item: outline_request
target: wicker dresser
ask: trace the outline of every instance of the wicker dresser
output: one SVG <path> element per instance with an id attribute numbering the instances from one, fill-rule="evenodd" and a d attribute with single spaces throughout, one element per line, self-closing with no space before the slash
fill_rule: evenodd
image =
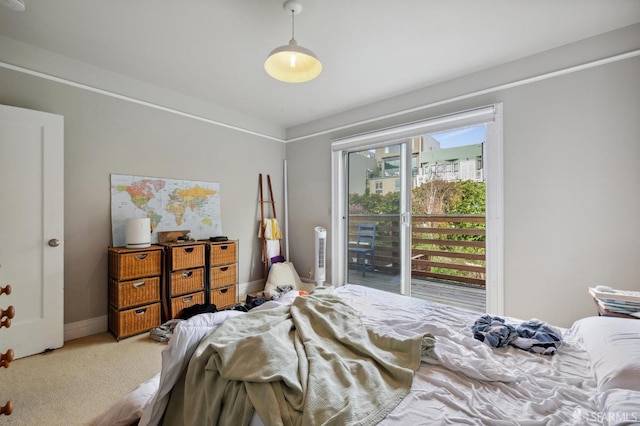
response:
<path id="1" fill-rule="evenodd" d="M 190 242 L 188 243 L 164 243 L 165 248 L 166 290 L 165 318 L 170 319 L 177 318 L 183 309 L 196 304 L 205 304 L 205 258 L 206 242 Z"/>
<path id="2" fill-rule="evenodd" d="M 109 278 L 109 330 L 119 339 L 147 331 L 161 324 L 161 303 L 162 247 L 153 244 L 150 248 L 136 249 L 129 249 L 122 247 L 112 247 L 108 248 Z"/>
<path id="3" fill-rule="evenodd" d="M 235 305 L 237 302 L 238 292 L 237 288 L 238 280 L 237 253 L 238 241 L 229 240 L 224 242 L 214 242 L 208 243 L 209 247 L 208 261 L 209 279 L 209 302 L 215 305 L 219 309 Z"/>

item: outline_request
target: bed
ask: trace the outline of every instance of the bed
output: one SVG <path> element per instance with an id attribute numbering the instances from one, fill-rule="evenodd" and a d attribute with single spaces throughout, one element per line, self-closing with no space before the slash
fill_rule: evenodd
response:
<path id="1" fill-rule="evenodd" d="M 640 424 L 640 321 L 613 317 L 592 317 L 581 319 L 568 329 L 548 326 L 562 338 L 553 355 L 542 355 L 510 345 L 496 349 L 474 337 L 472 329 L 482 314 L 354 285 L 347 285 L 334 289 L 322 289 L 302 298 L 294 290 L 249 312 L 227 311 L 198 315 L 178 324 L 168 345 L 162 353 L 162 371 L 111 408 L 97 421 L 97 426 L 141 424 L 215 424 L 221 406 L 234 405 L 233 417 L 224 417 L 227 424 L 329 424 L 440 425 L 455 424 L 499 425 L 525 424 L 529 425 Z M 240 346 L 249 334 L 264 336 L 265 331 L 281 327 L 281 314 L 315 302 L 313 296 L 322 303 L 310 315 L 331 316 L 314 322 L 331 322 L 345 315 L 355 313 L 348 320 L 357 322 L 378 347 L 367 351 L 365 358 L 372 357 L 376 364 L 397 363 L 387 369 L 395 376 L 390 380 L 368 383 L 370 364 L 341 358 L 329 368 L 349 370 L 367 386 L 379 389 L 366 395 L 350 392 L 362 383 L 352 383 L 345 375 L 337 374 L 335 380 L 324 379 L 325 393 L 301 380 L 305 397 L 309 412 L 326 403 L 333 409 L 343 403 L 353 411 L 335 414 L 278 419 L 283 411 L 275 408 L 283 394 L 271 389 L 229 386 L 232 380 L 217 382 L 224 373 L 210 372 L 223 363 L 236 364 L 243 373 L 256 363 L 255 374 L 268 370 L 267 376 L 274 374 L 272 359 L 281 360 L 301 372 L 315 372 L 318 364 L 293 360 L 285 351 L 266 358 L 256 352 L 231 359 L 221 348 Z M 244 335 L 240 343 L 218 336 L 225 330 Z M 273 322 L 261 330 L 252 322 L 259 314 Z M 504 322 L 516 327 L 525 321 L 505 317 Z M 214 389 L 231 388 L 233 395 L 222 396 Z M 289 387 L 299 387 L 294 378 L 286 378 Z M 257 408 L 246 407 L 252 393 Z M 327 360 L 327 354 L 315 353 L 313 359 Z M 406 383 L 406 368 L 411 372 L 407 390 L 402 388 Z M 339 337 L 344 341 L 361 339 L 350 335 Z M 341 382 L 340 386 L 333 390 L 333 382 Z M 213 394 L 220 399 L 211 404 Z M 373 409 L 370 398 L 380 410 Z M 416 352 L 410 358 L 401 355 Z M 212 357 L 210 347 L 216 347 Z"/>

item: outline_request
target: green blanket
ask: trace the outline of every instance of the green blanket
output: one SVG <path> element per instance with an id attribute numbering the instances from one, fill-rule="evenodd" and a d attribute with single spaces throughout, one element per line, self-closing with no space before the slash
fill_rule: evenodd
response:
<path id="1" fill-rule="evenodd" d="M 354 309 L 332 293 L 323 292 L 305 297 L 298 297 L 291 306 L 259 311 L 228 320 L 202 340 L 180 380 L 174 388 L 164 419 L 164 425 L 247 425 L 255 409 L 266 425 L 369 425 L 379 423 L 406 395 L 410 389 L 414 373 L 420 363 L 421 356 L 433 351 L 434 339 L 432 335 L 401 339 L 377 333 L 363 325 Z"/>

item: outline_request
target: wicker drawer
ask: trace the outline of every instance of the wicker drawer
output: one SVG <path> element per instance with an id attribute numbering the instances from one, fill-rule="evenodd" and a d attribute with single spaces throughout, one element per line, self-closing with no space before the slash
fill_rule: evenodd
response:
<path id="1" fill-rule="evenodd" d="M 205 244 L 196 244 L 198 245 L 178 246 L 171 246 L 171 271 L 179 270 L 204 266 L 205 262 Z"/>
<path id="2" fill-rule="evenodd" d="M 197 292 L 199 293 L 194 293 L 177 297 L 171 299 L 171 310 L 172 318 L 177 318 L 183 309 L 187 308 L 196 304 L 204 304 L 204 292 Z"/>
<path id="3" fill-rule="evenodd" d="M 120 248 L 109 248 L 109 276 L 121 280 L 127 280 L 142 277 L 146 277 L 161 274 L 161 250 L 159 247 L 154 249 L 138 250 L 132 250 Z"/>
<path id="4" fill-rule="evenodd" d="M 231 264 L 233 265 L 217 266 L 210 268 L 210 288 L 212 289 L 223 286 L 237 283 L 237 264 Z"/>
<path id="5" fill-rule="evenodd" d="M 204 269 L 201 268 L 194 269 L 172 272 L 170 276 L 170 292 L 171 296 L 189 293 L 204 289 Z"/>
<path id="6" fill-rule="evenodd" d="M 153 304 L 128 310 L 118 311 L 113 305 L 110 309 L 109 327 L 111 331 L 118 339 L 138 334 L 159 326 L 161 323 L 161 312 L 160 303 Z"/>
<path id="7" fill-rule="evenodd" d="M 232 285 L 227 287 L 213 289 L 210 293 L 210 303 L 215 305 L 218 309 L 234 305 L 237 302 L 236 285 Z"/>
<path id="8" fill-rule="evenodd" d="M 109 293 L 110 303 L 115 306 L 121 309 L 129 307 L 141 305 L 160 301 L 160 277 L 152 277 L 130 281 L 118 281 L 114 279 L 110 279 Z"/>
<path id="9" fill-rule="evenodd" d="M 235 241 L 229 241 L 222 243 L 212 243 L 210 246 L 210 265 L 220 265 L 233 263 L 237 263 L 237 245 Z"/>

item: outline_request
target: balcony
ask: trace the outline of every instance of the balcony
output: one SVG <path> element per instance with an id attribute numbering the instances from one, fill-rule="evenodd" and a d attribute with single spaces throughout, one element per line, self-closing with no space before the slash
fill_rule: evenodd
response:
<path id="1" fill-rule="evenodd" d="M 413 215 L 412 221 L 411 264 L 411 295 L 414 297 L 464 308 L 479 312 L 485 312 L 486 231 L 484 215 Z M 363 275 L 356 270 L 354 259 L 349 258 L 350 267 L 349 282 L 398 293 L 400 288 L 400 240 L 398 231 L 400 227 L 398 215 L 352 215 L 349 222 L 349 241 L 355 241 L 359 223 L 375 223 L 377 227 L 373 271 L 368 271 Z"/>

